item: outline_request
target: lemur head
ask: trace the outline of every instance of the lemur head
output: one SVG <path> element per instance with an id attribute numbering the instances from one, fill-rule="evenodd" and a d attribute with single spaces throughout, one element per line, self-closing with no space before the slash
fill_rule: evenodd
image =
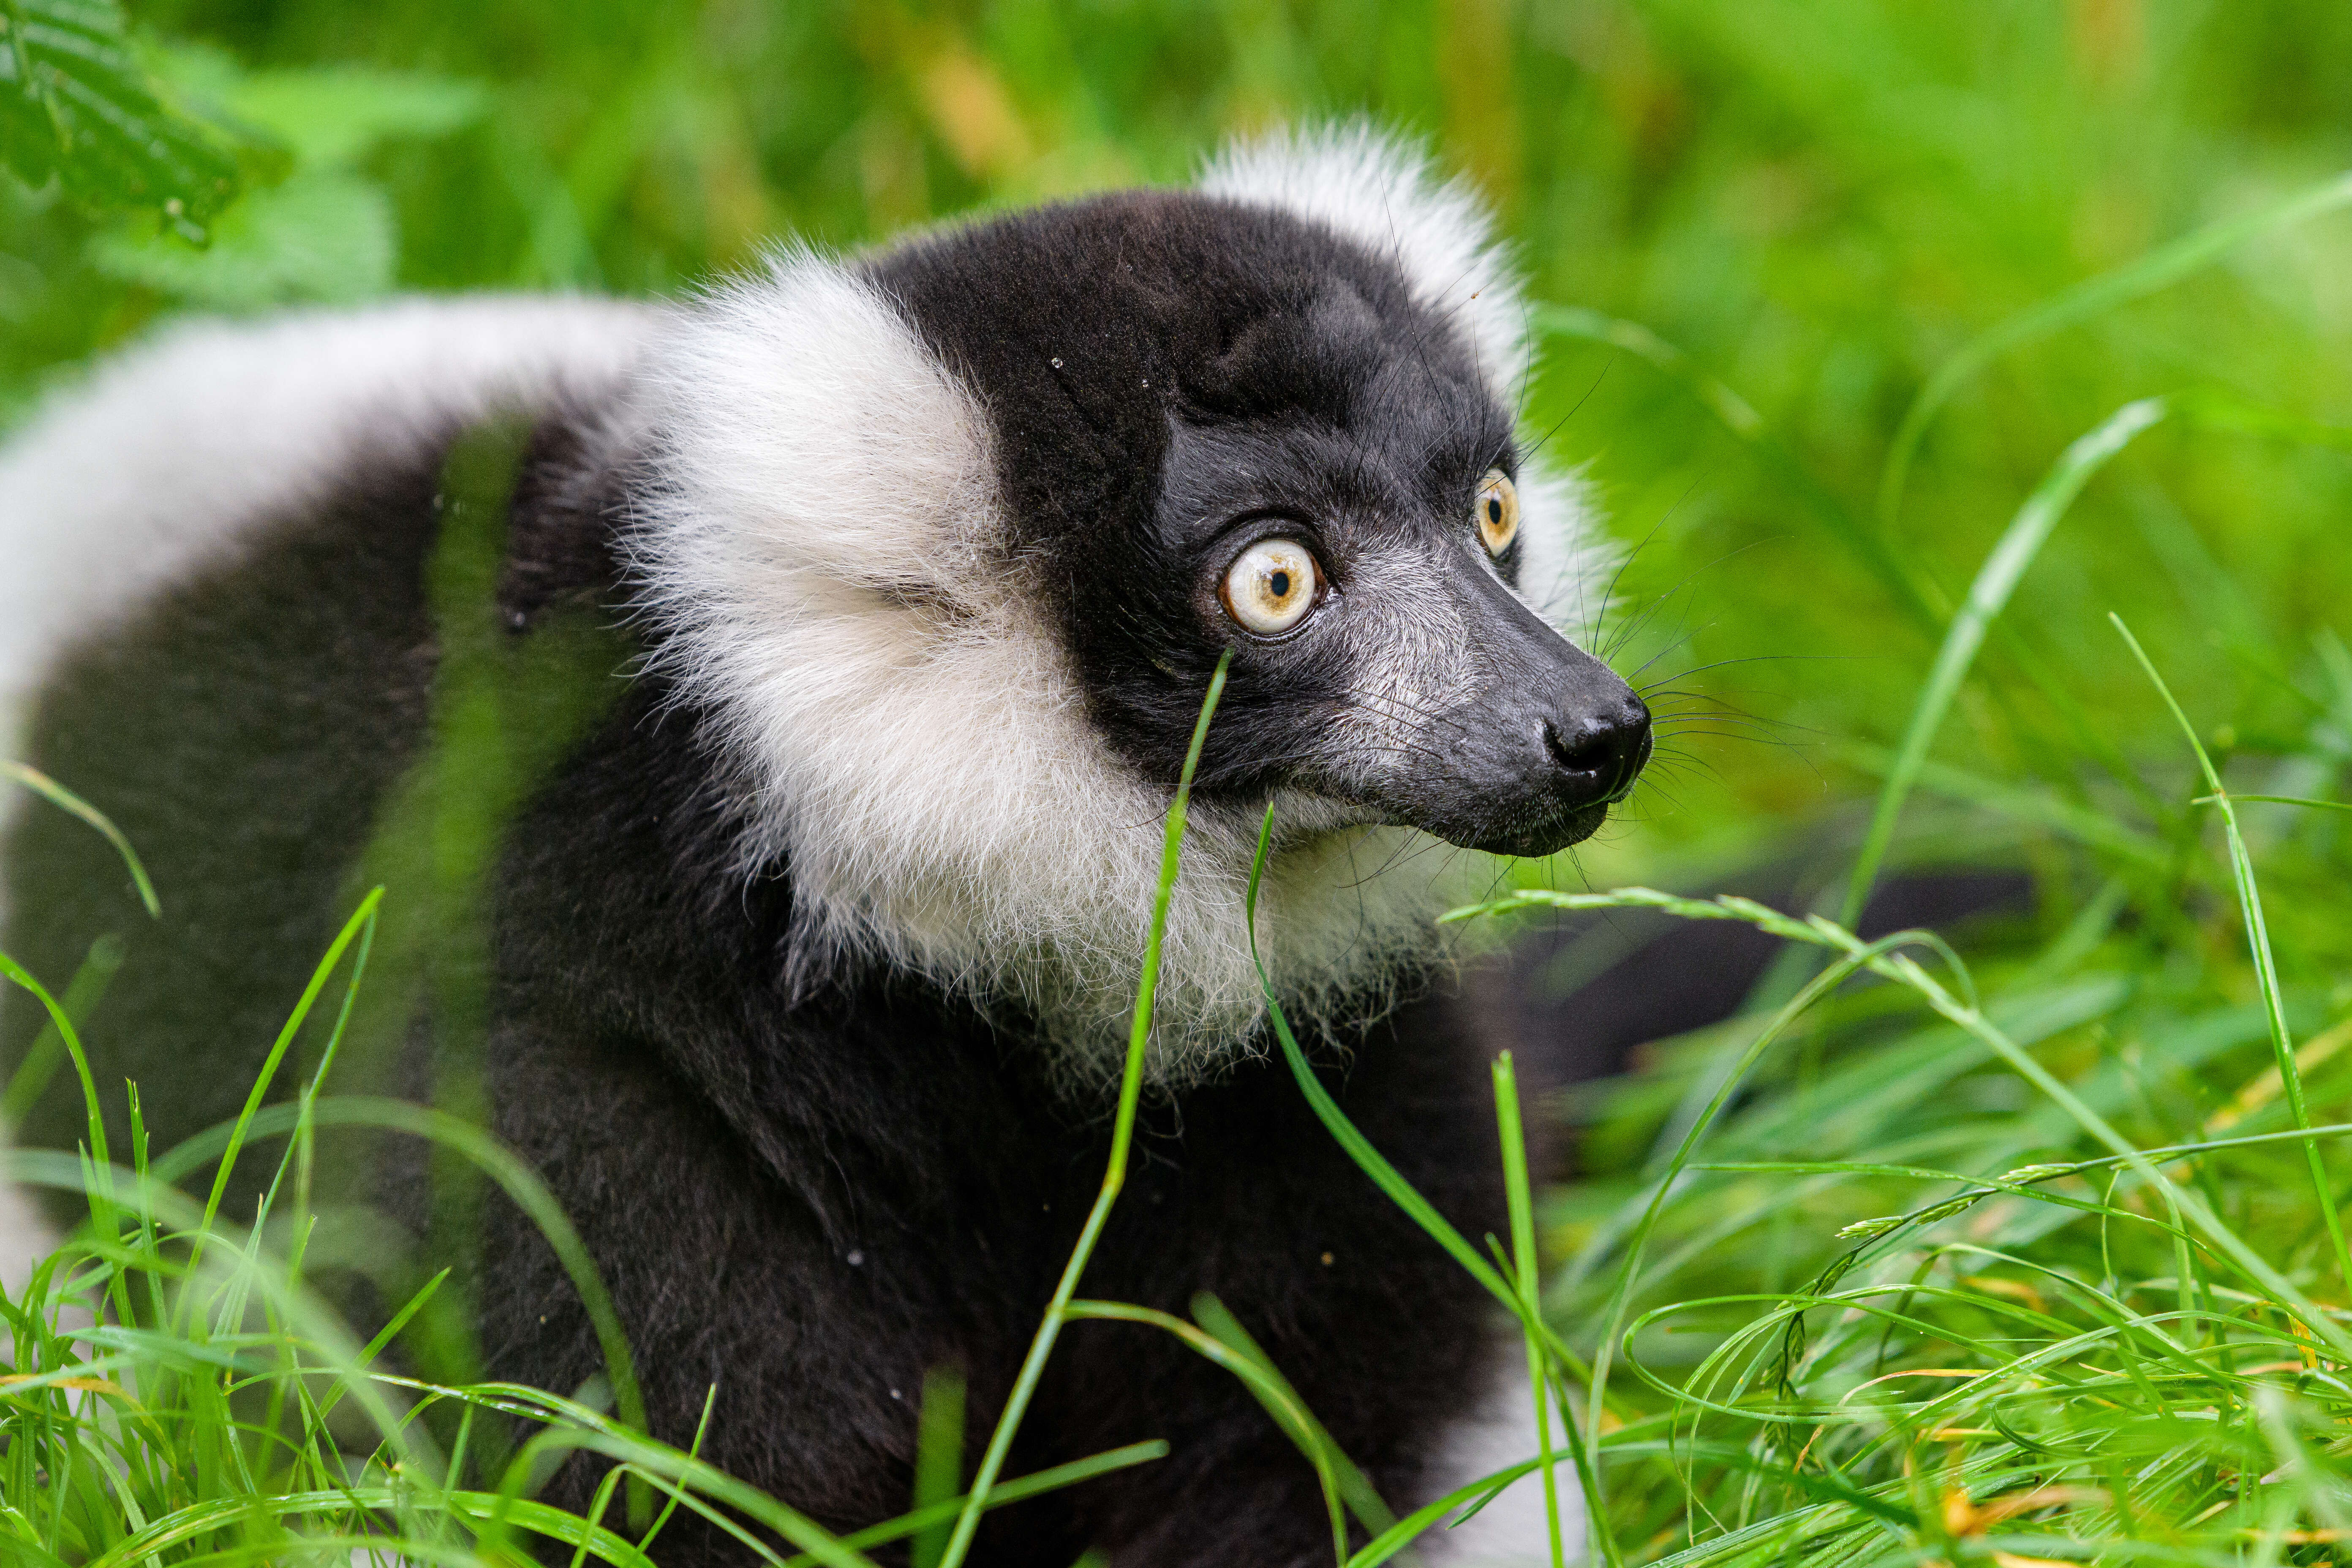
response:
<path id="1" fill-rule="evenodd" d="M 754 790 L 742 837 L 747 869 L 780 861 L 793 880 L 803 952 L 826 963 L 875 955 L 1025 1008 L 1068 1045 L 1074 1067 L 1103 1063 L 1134 992 L 1164 809 L 1213 668 L 1230 651 L 1229 685 L 1205 745 L 1163 967 L 1158 1070 L 1196 1072 L 1252 1037 L 1262 1005 L 1241 910 L 1255 826 L 1270 803 L 1278 826 L 1259 928 L 1277 984 L 1301 1003 L 1372 1007 L 1432 950 L 1431 914 L 1493 874 L 1481 854 L 1544 855 L 1590 836 L 1648 756 L 1648 712 L 1625 684 L 1549 623 L 1592 589 L 1578 495 L 1524 452 L 1513 414 L 1527 364 L 1516 289 L 1475 200 L 1430 178 L 1409 151 L 1356 128 L 1229 152 L 1194 190 L 1127 192 L 953 227 L 845 264 L 796 252 L 707 300 L 659 355 L 645 408 L 648 475 L 624 544 L 656 631 L 654 662 L 710 714 Z"/>

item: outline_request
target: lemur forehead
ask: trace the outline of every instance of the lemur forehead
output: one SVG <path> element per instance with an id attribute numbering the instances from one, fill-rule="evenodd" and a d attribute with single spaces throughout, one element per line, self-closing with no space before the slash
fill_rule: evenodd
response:
<path id="1" fill-rule="evenodd" d="M 925 344 L 969 387 L 992 424 L 999 480 L 1017 524 L 1054 531 L 1103 516 L 1107 508 L 1143 516 L 1167 460 L 1171 426 L 1303 421 L 1426 447 L 1433 426 L 1466 447 L 1507 438 L 1509 416 L 1494 405 L 1465 333 L 1422 301 L 1397 261 L 1318 223 L 1276 209 L 1192 192 L 1140 190 L 1050 206 L 921 237 L 866 262 L 867 275 L 896 301 Z"/>
<path id="2" fill-rule="evenodd" d="M 1158 386 L 1124 389 L 1216 403 L 1221 385 L 1245 373 L 1276 374 L 1286 355 L 1310 342 L 1366 351 L 1410 343 L 1416 358 L 1452 375 L 1475 376 L 1469 348 L 1419 302 L 1399 262 L 1296 214 L 1189 191 L 1135 189 L 1010 214 L 912 239 L 868 261 L 869 272 L 907 308 L 919 331 L 966 360 L 965 370 L 987 374 L 1010 355 L 1037 353 L 1039 364 L 1072 383 L 1101 377 L 1104 353 L 1157 356 L 1167 374 Z"/>

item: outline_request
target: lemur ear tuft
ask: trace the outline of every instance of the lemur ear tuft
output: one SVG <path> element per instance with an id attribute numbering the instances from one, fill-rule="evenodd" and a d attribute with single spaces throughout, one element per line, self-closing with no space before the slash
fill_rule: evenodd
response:
<path id="1" fill-rule="evenodd" d="M 636 464 L 636 443 L 590 416 L 561 409 L 541 420 L 532 432 L 520 461 L 509 506 L 506 550 L 497 593 L 500 618 L 513 633 L 527 631 L 542 613 L 558 604 L 591 604 L 609 600 L 619 591 L 620 567 L 614 541 L 627 513 L 630 476 Z"/>
<path id="2" fill-rule="evenodd" d="M 1283 212 L 1316 223 L 1396 263 L 1420 302 L 1462 333 L 1493 396 L 1518 414 L 1534 355 L 1523 279 L 1486 200 L 1465 179 L 1447 176 L 1422 142 L 1355 118 L 1278 131 L 1231 142 L 1203 166 L 1198 186 L 1205 195 Z M 1523 520 L 1517 586 L 1523 597 L 1555 625 L 1588 626 L 1606 598 L 1617 552 L 1594 523 L 1594 503 L 1580 475 L 1558 473 L 1531 457 L 1516 474 Z"/>
<path id="3" fill-rule="evenodd" d="M 1423 143 L 1357 118 L 1281 130 L 1229 142 L 1203 167 L 1197 186 L 1205 195 L 1285 212 L 1321 226 L 1395 262 L 1422 304 L 1462 330 L 1491 390 L 1508 405 L 1516 405 L 1530 358 L 1521 279 L 1509 247 L 1498 237 L 1493 213 L 1481 194 L 1465 179 L 1446 176 Z"/>

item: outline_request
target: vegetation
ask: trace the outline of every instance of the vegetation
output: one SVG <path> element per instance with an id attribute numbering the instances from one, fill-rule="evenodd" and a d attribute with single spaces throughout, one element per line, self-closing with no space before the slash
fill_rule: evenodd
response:
<path id="1" fill-rule="evenodd" d="M 1645 1051 L 1639 1072 L 1553 1109 L 1580 1126 L 1583 1179 L 1518 1204 L 1514 1237 L 1445 1239 L 1518 1312 L 1562 1413 L 1544 1484 L 1593 1504 L 1590 1553 L 1612 1564 L 2331 1561 L 2352 1521 L 2346 1131 L 2352 1131 L 2352 814 L 2341 808 L 2352 748 L 2352 11 L 2317 0 L 2228 6 L 2157 0 L 1921 8 L 1845 0 L 1443 0 L 960 7 L 526 0 L 145 5 L 127 44 L 89 0 L 0 0 L 0 416 L 171 311 L 357 298 L 395 287 L 677 288 L 790 230 L 843 246 L 970 207 L 1181 173 L 1228 129 L 1368 107 L 1426 133 L 1491 190 L 1529 262 L 1549 353 L 1526 410 L 1529 429 L 1592 471 L 1633 563 L 1592 636 L 1654 687 L 1676 734 L 1634 817 L 1477 916 L 1609 903 L 1760 923 L 1790 944 L 1748 1016 Z M 613 1563 L 658 1555 L 665 1510 L 729 1501 L 823 1562 L 858 1553 L 628 1428 L 625 1356 L 590 1391 L 403 1387 L 303 1291 L 299 1223 L 249 1235 L 206 1213 L 195 1152 L 112 1173 L 17 1155 L 26 1175 L 90 1190 L 95 1223 L 5 1312 L 16 1348 L 0 1399 L 0 1543 L 40 1563 L 253 1559 L 391 1539 L 418 1560 L 475 1559 L 536 1531 Z M 77 161 L 68 100 L 15 42 L 61 19 L 106 33 L 105 101 L 164 117 L 176 163 L 131 174 Z M 2032 873 L 2033 909 L 1943 942 L 1845 934 L 1885 868 L 1995 864 Z M 1212 1301 L 1181 1331 L 1264 1397 L 1385 1552 L 1398 1532 Z M 530 1502 L 549 1453 L 576 1445 L 629 1461 L 593 1528 Z M 527 1410 L 543 1433 L 489 1466 L 430 1440 L 417 1406 Z M 914 1533 L 926 1563 L 960 1550 L 953 1425 L 936 1422 Z M 1779 914 L 1702 894 L 1764 861 L 1803 868 L 1802 900 Z M 302 1215 L 308 1138 L 331 1093 L 246 1134 L 289 1137 L 279 1215 Z M 305 1005 L 346 995 L 371 928 L 364 909 Z M 204 209 L 177 169 L 213 171 Z"/>

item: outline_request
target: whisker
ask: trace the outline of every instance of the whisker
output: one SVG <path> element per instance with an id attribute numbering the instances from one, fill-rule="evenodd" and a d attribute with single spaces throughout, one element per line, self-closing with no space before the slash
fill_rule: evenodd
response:
<path id="1" fill-rule="evenodd" d="M 1649 530 L 1619 563 L 1602 597 L 1601 622 L 1590 629 L 1587 641 L 1598 647 L 1606 623 L 1610 605 L 1615 600 L 1619 584 L 1625 573 L 1655 537 L 1672 513 L 1670 509 L 1653 522 Z"/>
<path id="2" fill-rule="evenodd" d="M 1654 603 L 1651 609 L 1620 633 L 1602 656 L 1606 659 L 1613 657 L 1615 651 L 1626 643 L 1658 608 L 1667 602 L 1698 574 L 1693 573 Z M 1677 498 L 1660 516 L 1651 531 L 1652 535 L 1664 527 L 1681 509 L 1697 487 L 1700 479 L 1695 477 Z M 1625 568 L 1621 564 L 1620 576 Z M 1624 565 L 1630 565 L 1630 559 Z"/>
<path id="3" fill-rule="evenodd" d="M 1585 403 L 1592 396 L 1613 366 L 1622 350 L 1613 351 L 1592 383 L 1565 415 L 1558 421 L 1532 447 L 1519 455 L 1522 463 L 1532 461 L 1558 432 L 1580 411 Z"/>
<path id="4" fill-rule="evenodd" d="M 1661 648 L 1623 678 L 1632 685 L 1641 675 L 1660 659 L 1713 627 L 1717 623 L 1711 622 L 1704 626 L 1687 629 L 1679 637 Z M 1661 679 L 1680 679 L 1676 676 Z"/>
<path id="5" fill-rule="evenodd" d="M 1737 665 L 1767 662 L 1870 662 L 1874 656 L 1809 655 L 1782 654 L 1727 658 L 1692 668 L 1662 679 L 1678 680 L 1707 670 Z"/>
<path id="6" fill-rule="evenodd" d="M 1652 609 L 1621 638 L 1619 646 L 1660 608 L 1697 581 L 1700 577 L 1748 552 L 1766 544 L 1780 542 L 1786 536 L 1771 536 L 1765 539 L 1756 540 L 1729 551 L 1687 574 L 1654 603 Z M 1675 504 L 1678 509 L 1682 502 L 1679 499 Z M 1684 499 L 1690 493 L 1686 489 Z"/>

